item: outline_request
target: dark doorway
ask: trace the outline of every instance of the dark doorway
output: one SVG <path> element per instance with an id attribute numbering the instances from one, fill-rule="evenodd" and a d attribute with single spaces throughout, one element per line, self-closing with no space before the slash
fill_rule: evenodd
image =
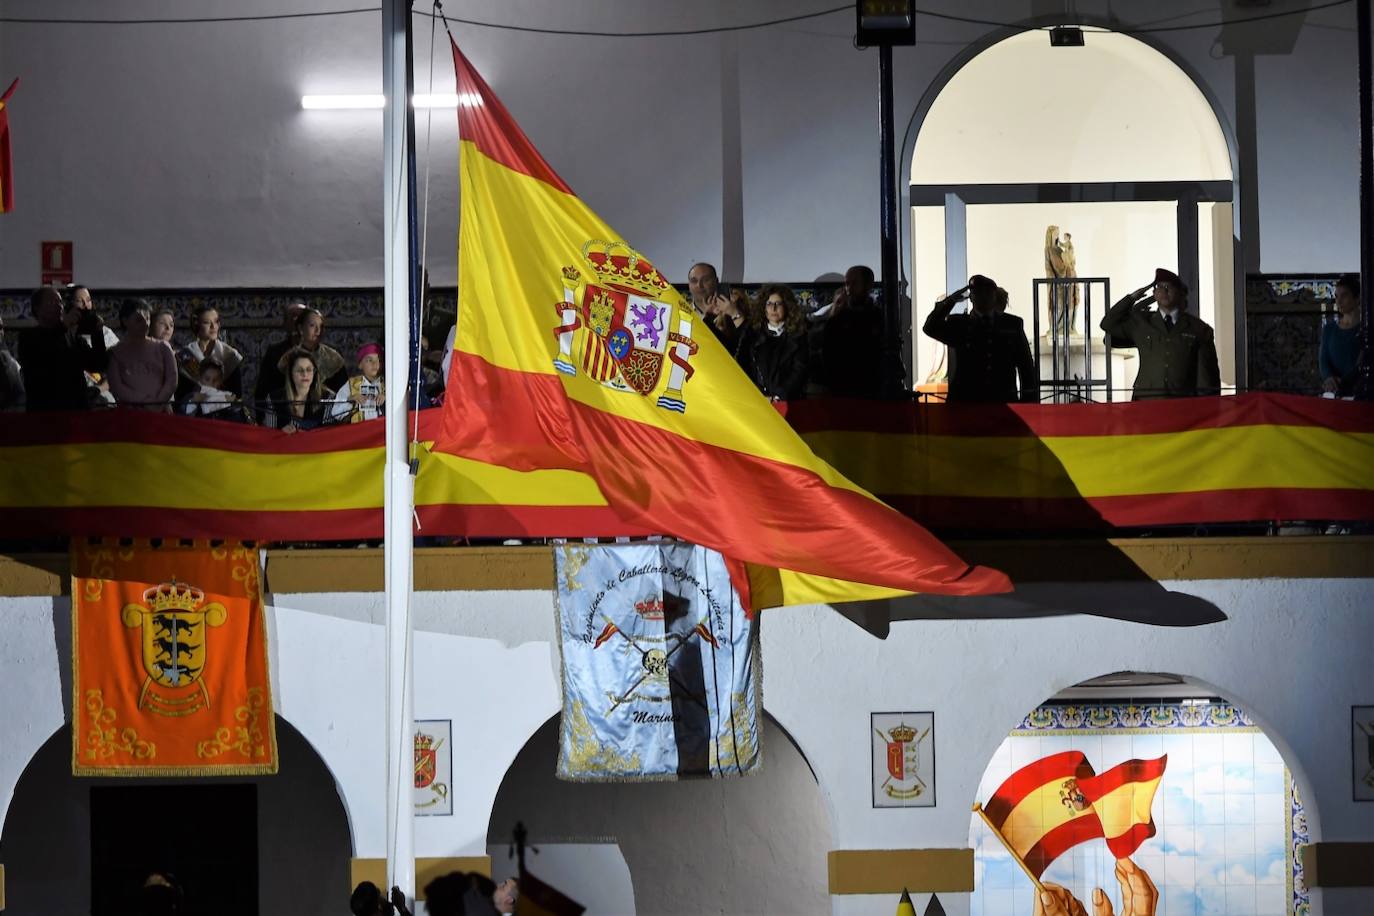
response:
<path id="1" fill-rule="evenodd" d="M 151 871 L 172 873 L 185 892 L 183 911 L 194 916 L 240 916 L 258 913 L 258 856 L 257 785 L 213 783 L 196 785 L 93 786 L 90 791 L 91 881 L 91 916 L 128 916 L 139 912 L 139 891 Z"/>

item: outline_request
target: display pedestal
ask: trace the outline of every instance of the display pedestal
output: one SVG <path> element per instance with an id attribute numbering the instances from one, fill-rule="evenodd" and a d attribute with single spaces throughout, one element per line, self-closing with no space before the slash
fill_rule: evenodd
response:
<path id="1" fill-rule="evenodd" d="M 1065 347 L 1062 340 L 1057 350 L 1049 339 L 1041 338 L 1038 342 L 1038 354 L 1042 392 L 1042 403 L 1070 403 L 1089 400 L 1103 403 L 1108 400 L 1107 381 L 1108 352 L 1100 337 L 1096 339 L 1073 335 Z M 1129 400 L 1129 393 L 1136 371 L 1135 351 L 1131 349 L 1110 350 L 1110 376 L 1111 400 Z M 1051 385 L 1056 380 L 1069 384 Z"/>

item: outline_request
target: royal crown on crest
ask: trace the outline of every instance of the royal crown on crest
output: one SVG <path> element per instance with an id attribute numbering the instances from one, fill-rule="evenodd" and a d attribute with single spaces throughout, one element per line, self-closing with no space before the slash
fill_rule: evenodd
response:
<path id="1" fill-rule="evenodd" d="M 664 606 L 663 601 L 659 598 L 653 598 L 639 601 L 634 604 L 634 610 L 642 617 L 647 620 L 662 620 L 664 616 Z"/>
<path id="2" fill-rule="evenodd" d="M 892 741 L 900 743 L 908 743 L 913 741 L 916 736 L 916 730 L 909 726 L 904 724 L 900 724 L 890 730 L 890 736 Z"/>
<path id="3" fill-rule="evenodd" d="M 584 245 L 582 251 L 585 260 L 601 282 L 608 285 L 631 289 L 651 298 L 660 295 L 669 288 L 669 284 L 651 264 L 623 242 L 609 242 L 593 240 Z"/>
<path id="4" fill-rule="evenodd" d="M 155 613 L 161 613 L 179 611 L 194 611 L 205 599 L 205 593 L 196 587 L 173 581 L 159 584 L 144 591 L 143 600 L 150 610 Z"/>
<path id="5" fill-rule="evenodd" d="M 422 733 L 418 733 L 415 737 L 415 749 L 418 751 L 426 751 L 432 748 L 434 740 L 432 736 Z"/>

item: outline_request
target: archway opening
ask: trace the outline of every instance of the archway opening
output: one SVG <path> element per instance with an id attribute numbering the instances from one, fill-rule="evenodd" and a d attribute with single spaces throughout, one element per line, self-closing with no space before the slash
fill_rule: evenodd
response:
<path id="1" fill-rule="evenodd" d="M 829 912 L 830 901 L 823 864 L 830 847 L 830 824 L 823 795 L 811 768 L 788 734 L 771 716 L 764 715 L 762 737 L 765 761 L 760 771 L 745 778 L 637 783 L 576 783 L 559 781 L 554 775 L 558 748 L 559 715 L 550 719 L 530 739 L 505 774 L 494 805 L 487 835 L 494 876 L 499 880 L 516 870 L 507 853 L 515 823 L 523 822 L 540 854 L 526 857 L 529 871 L 587 907 L 588 912 L 675 914 L 714 912 L 757 914 Z"/>
<path id="2" fill-rule="evenodd" d="M 1235 290 L 1232 163 L 1226 136 L 1214 110 L 1192 79 L 1165 55 L 1134 37 L 1092 30 L 1081 48 L 1053 48 L 1042 31 L 1028 31 L 1001 40 L 972 57 L 944 84 L 921 121 L 911 160 L 913 319 L 918 329 L 937 299 L 963 285 L 973 272 L 990 276 L 1010 293 L 1009 312 L 1024 319 L 1028 335 L 1039 324 L 1042 378 L 1050 378 L 1050 291 L 1032 282 L 1046 277 L 1048 228 L 1057 226 L 1060 248 L 1068 244 L 1076 261 L 1075 276 L 1107 280 L 1084 286 L 1070 309 L 1074 349 L 1082 347 L 1080 335 L 1101 341 L 1097 324 L 1110 302 L 1152 280 L 1156 266 L 1175 270 L 1191 286 L 1190 308 L 1215 328 L 1224 385 L 1235 384 Z M 1066 372 L 1103 379 L 1110 363 L 1118 399 L 1134 380 L 1135 362 L 1128 350 L 1094 354 L 1089 347 L 1083 367 L 1075 359 Z M 936 381 L 944 366 L 942 346 L 917 333 L 913 353 L 916 381 Z"/>
<path id="3" fill-rule="evenodd" d="M 185 887 L 187 907 L 212 916 L 237 898 L 249 903 L 231 912 L 279 912 L 288 900 L 291 912 L 325 916 L 337 913 L 347 892 L 352 844 L 346 810 L 329 767 L 298 731 L 279 715 L 276 719 L 279 773 L 269 776 L 126 779 L 72 776 L 70 724 L 58 729 L 35 754 L 20 777 L 0 835 L 0 859 L 6 866 L 6 902 L 13 913 L 124 913 L 129 895 L 150 871 L 165 870 L 176 874 Z M 216 848 L 256 843 L 256 853 L 230 867 L 210 861 Z M 196 810 L 197 799 L 218 809 Z"/>
<path id="4" fill-rule="evenodd" d="M 1149 890 L 1157 913 L 1282 914 L 1305 911 L 1308 901 L 1299 849 L 1308 839 L 1306 815 L 1293 778 L 1275 744 L 1242 707 L 1187 678 L 1175 675 L 1117 672 L 1065 690 L 1028 712 L 1003 740 L 984 771 L 976 799 L 983 812 L 972 815 L 969 841 L 975 852 L 975 886 L 970 909 L 972 916 L 1029 916 L 1035 908 L 1033 874 L 1054 894 L 1069 893 L 1092 912 L 1099 887 L 1120 914 L 1126 894 Z"/>

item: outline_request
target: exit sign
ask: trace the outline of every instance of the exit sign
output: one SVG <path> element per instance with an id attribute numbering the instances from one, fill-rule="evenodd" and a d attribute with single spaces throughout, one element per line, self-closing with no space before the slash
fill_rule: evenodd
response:
<path id="1" fill-rule="evenodd" d="M 73 282 L 73 242 L 69 240 L 62 241 L 41 241 L 40 246 L 41 253 L 40 262 L 41 285 L 65 286 Z"/>

